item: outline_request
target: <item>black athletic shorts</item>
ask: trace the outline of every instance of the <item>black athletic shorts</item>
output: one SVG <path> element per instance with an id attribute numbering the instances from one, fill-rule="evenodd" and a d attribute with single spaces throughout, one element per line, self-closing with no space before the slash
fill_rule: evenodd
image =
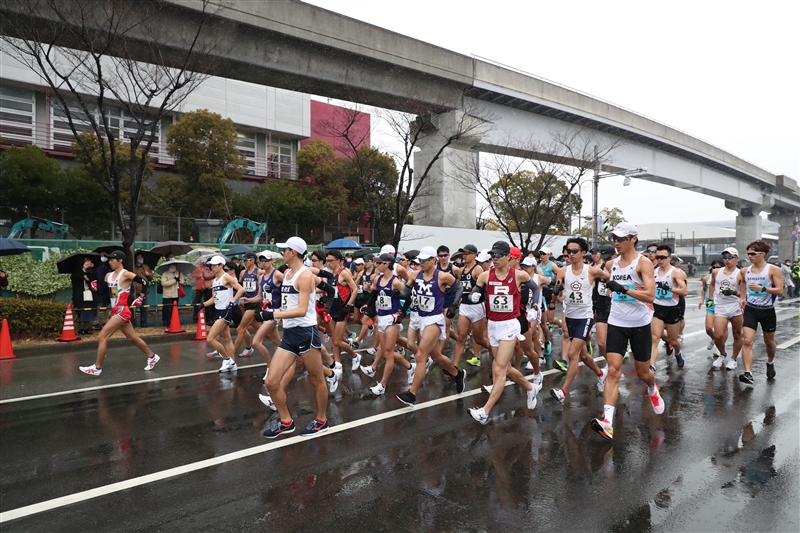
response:
<path id="1" fill-rule="evenodd" d="M 608 328 L 606 348 L 607 353 L 625 354 L 629 342 L 635 360 L 641 362 L 649 362 L 651 358 L 652 341 L 651 336 L 651 328 L 650 324 L 643 326 L 630 328 L 617 326 L 609 324 Z"/>
<path id="2" fill-rule="evenodd" d="M 223 320 L 230 326 L 234 325 L 233 311 L 233 307 L 229 307 L 224 309 L 219 309 L 215 308 L 214 322 L 217 320 Z"/>
<path id="3" fill-rule="evenodd" d="M 335 322 L 347 322 L 349 317 L 346 309 L 346 305 L 341 299 L 336 299 L 330 309 L 331 319 Z"/>
<path id="4" fill-rule="evenodd" d="M 362 292 L 364 293 L 359 293 L 354 303 L 354 308 L 359 309 L 363 306 L 367 304 L 371 296 L 371 292 Z"/>
<path id="5" fill-rule="evenodd" d="M 244 311 L 248 311 L 250 310 L 254 311 L 259 310 L 262 308 L 261 302 L 250 302 L 244 304 Z"/>
<path id="6" fill-rule="evenodd" d="M 607 298 L 604 299 L 609 300 L 609 304 L 599 304 L 595 306 L 595 323 L 607 323 L 611 307 L 610 300 Z"/>
<path id="7" fill-rule="evenodd" d="M 523 336 L 528 331 L 530 327 L 528 321 L 524 312 L 518 317 L 517 317 L 520 324 L 521 330 L 520 332 Z"/>
<path id="8" fill-rule="evenodd" d="M 661 320 L 664 324 L 673 325 L 679 323 L 682 317 L 682 314 L 679 305 L 669 306 L 654 304 L 654 318 Z"/>
<path id="9" fill-rule="evenodd" d="M 680 320 L 682 320 L 683 319 L 685 315 L 686 301 L 684 296 L 679 296 L 679 301 L 678 305 L 680 312 Z"/>
<path id="10" fill-rule="evenodd" d="M 743 327 L 752 329 L 757 331 L 759 323 L 764 333 L 771 333 L 776 331 L 776 315 L 774 307 L 764 308 L 754 307 L 750 305 L 746 305 L 744 309 L 743 318 Z"/>

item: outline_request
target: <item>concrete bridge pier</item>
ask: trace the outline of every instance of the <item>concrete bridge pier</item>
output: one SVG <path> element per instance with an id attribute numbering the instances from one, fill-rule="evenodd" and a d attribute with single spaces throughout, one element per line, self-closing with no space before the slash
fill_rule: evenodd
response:
<path id="1" fill-rule="evenodd" d="M 779 240 L 778 245 L 778 249 L 772 252 L 780 256 L 781 261 L 788 259 L 795 260 L 797 256 L 796 247 L 797 241 L 791 241 L 791 231 L 796 227 L 799 214 L 795 211 L 779 209 L 779 210 L 774 209 L 768 216 L 770 221 L 776 222 L 780 225 L 778 234 Z"/>
<path id="2" fill-rule="evenodd" d="M 422 121 L 424 131 L 418 143 L 420 151 L 415 152 L 413 163 L 415 180 L 422 176 L 433 161 L 414 204 L 414 223 L 421 225 L 470 229 L 475 229 L 477 203 L 475 190 L 468 185 L 471 181 L 470 174 L 478 169 L 479 153 L 469 150 L 480 142 L 482 127 L 477 120 L 457 110 L 437 115 L 433 115 L 431 119 Z"/>
<path id="3" fill-rule="evenodd" d="M 736 247 L 740 255 L 740 259 L 747 259 L 746 252 L 746 246 L 751 242 L 761 239 L 762 235 L 762 225 L 761 212 L 771 208 L 774 204 L 774 199 L 765 196 L 760 204 L 745 201 L 737 202 L 726 200 L 725 207 L 737 212 L 735 224 L 736 234 Z"/>

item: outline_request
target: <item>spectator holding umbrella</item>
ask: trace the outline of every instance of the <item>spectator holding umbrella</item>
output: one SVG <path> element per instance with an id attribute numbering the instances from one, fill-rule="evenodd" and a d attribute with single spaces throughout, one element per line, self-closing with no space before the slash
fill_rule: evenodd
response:
<path id="1" fill-rule="evenodd" d="M 90 333 L 90 328 L 96 317 L 96 304 L 95 299 L 96 289 L 96 274 L 92 257 L 86 256 L 82 264 L 71 274 L 72 288 L 72 303 L 77 312 L 77 316 L 79 324 L 78 334 L 86 334 Z"/>
<path id="2" fill-rule="evenodd" d="M 178 291 L 178 287 L 180 283 L 180 273 L 175 265 L 170 265 L 167 272 L 164 272 L 161 276 L 161 283 L 163 291 L 162 296 L 162 323 L 166 331 L 168 331 L 173 310 L 173 308 L 177 303 L 179 298 Z"/>
<path id="3" fill-rule="evenodd" d="M 145 262 L 144 255 L 141 253 L 135 253 L 134 272 L 135 274 L 148 282 L 148 284 L 152 281 L 153 275 L 151 269 Z M 147 289 L 139 283 L 135 283 L 134 289 L 137 294 L 143 294 L 143 300 L 138 310 L 140 314 L 140 327 L 144 328 L 148 327 L 147 308 Z"/>

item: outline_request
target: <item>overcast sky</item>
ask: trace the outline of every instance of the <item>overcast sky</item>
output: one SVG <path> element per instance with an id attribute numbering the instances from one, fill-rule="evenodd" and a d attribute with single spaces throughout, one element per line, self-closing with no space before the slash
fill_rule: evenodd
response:
<path id="1" fill-rule="evenodd" d="M 309 0 L 312 4 L 464 54 L 475 54 L 563 84 L 627 108 L 684 131 L 717 146 L 772 173 L 800 179 L 800 60 L 800 1 L 673 1 L 481 0 Z M 661 205 L 680 206 L 680 222 L 734 219 L 735 212 L 725 209 L 722 200 L 635 179 L 630 187 L 622 187 L 622 178 L 607 178 L 600 183 L 600 207 L 621 206 L 627 219 L 637 224 L 675 220 L 675 215 L 654 207 L 654 198 Z M 585 216 L 591 205 L 590 186 L 583 187 Z"/>

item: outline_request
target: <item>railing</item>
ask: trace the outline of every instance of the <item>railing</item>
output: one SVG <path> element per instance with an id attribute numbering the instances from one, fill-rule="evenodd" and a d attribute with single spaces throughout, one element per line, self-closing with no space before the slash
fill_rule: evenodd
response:
<path id="1" fill-rule="evenodd" d="M 43 122 L 23 122 L 18 118 L 13 119 L 0 115 L 0 137 L 2 137 L 2 147 L 34 145 L 38 146 L 53 157 L 71 159 L 75 157 L 71 147 L 71 137 L 66 139 L 62 128 L 53 128 L 52 124 Z M 297 165 L 286 156 L 280 156 L 276 154 L 260 155 L 246 154 L 247 168 L 243 175 L 244 179 L 262 180 L 267 179 L 297 179 Z M 167 153 L 165 141 L 160 139 L 153 143 L 150 153 L 151 159 L 158 169 L 165 170 L 175 170 L 175 160 Z"/>

